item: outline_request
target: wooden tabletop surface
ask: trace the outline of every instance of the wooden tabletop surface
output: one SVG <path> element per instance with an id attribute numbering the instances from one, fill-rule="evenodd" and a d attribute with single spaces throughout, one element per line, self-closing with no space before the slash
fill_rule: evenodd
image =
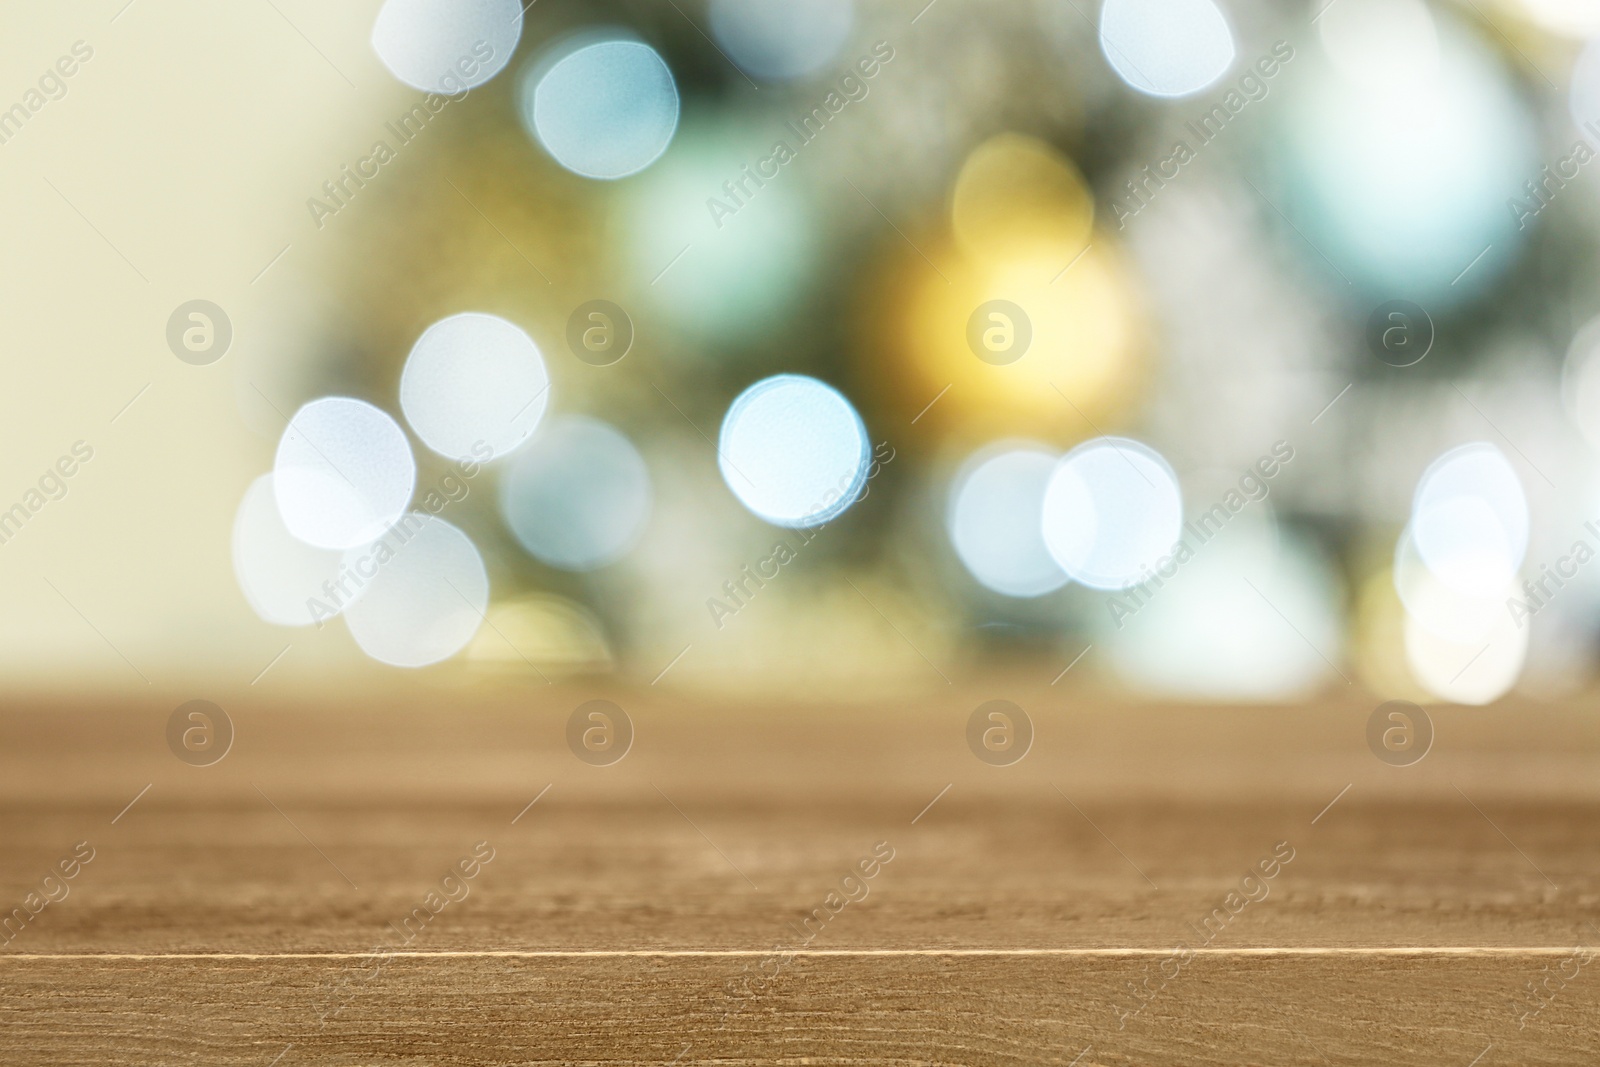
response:
<path id="1" fill-rule="evenodd" d="M 1420 763 L 1390 766 L 1367 747 L 1372 699 L 1345 695 L 1291 708 L 1124 705 L 1083 693 L 991 686 L 942 688 L 865 706 L 696 699 L 589 684 L 498 691 L 428 685 L 353 699 L 224 701 L 236 736 L 220 762 L 194 767 L 168 749 L 167 722 L 181 699 L 15 699 L 0 717 L 0 933 L 0 1062 L 241 1064 L 370 1063 L 1436 1064 L 1457 1065 L 1600 1063 L 1600 734 L 1591 700 L 1430 710 L 1435 741 Z M 968 748 L 968 716 L 998 693 L 1027 709 L 1036 737 L 1020 762 L 991 766 Z M 569 715 L 596 697 L 626 709 L 635 734 L 626 756 L 606 767 L 580 761 L 566 741 Z"/>

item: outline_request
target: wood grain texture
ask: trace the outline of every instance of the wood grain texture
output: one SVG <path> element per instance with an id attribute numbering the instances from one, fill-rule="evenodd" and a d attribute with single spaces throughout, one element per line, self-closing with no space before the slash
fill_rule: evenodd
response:
<path id="1" fill-rule="evenodd" d="M 1022 763 L 991 768 L 966 750 L 965 718 L 995 687 L 861 707 L 694 705 L 643 694 L 553 688 L 486 699 L 426 690 L 323 705 L 230 701 L 236 748 L 210 768 L 183 765 L 164 746 L 170 702 L 26 706 L 0 719 L 0 914 L 11 911 L 80 840 L 95 850 L 68 887 L 0 947 L 0 1061 L 249 1063 L 294 1062 L 632 1063 L 709 1062 L 1068 1063 L 1473 1063 L 1589 1063 L 1600 1053 L 1600 969 L 1584 958 L 1600 939 L 1600 734 L 1583 708 L 1436 709 L 1436 747 L 1416 767 L 1387 767 L 1365 748 L 1366 701 L 1326 701 L 1307 708 L 1118 707 L 1084 694 L 1009 695 L 1031 709 L 1039 736 Z M 582 764 L 564 746 L 566 715 L 596 694 L 628 707 L 638 729 L 634 750 L 611 768 Z M 441 880 L 482 841 L 494 854 L 470 879 Z M 869 879 L 842 881 L 875 851 L 894 853 Z M 1259 865 L 1292 852 L 1269 879 Z"/>
<path id="2" fill-rule="evenodd" d="M 395 959 L 345 993 L 337 983 L 352 976 L 351 961 L 56 961 L 6 969 L 4 1050 L 8 1062 L 267 1063 L 404 1064 L 827 1063 L 956 1064 L 1294 1064 L 1399 1063 L 1464 1067 L 1488 1049 L 1480 1063 L 1582 1064 L 1600 1057 L 1596 996 L 1591 984 L 1561 996 L 1524 1030 L 1500 1001 L 1507 981 L 1540 970 L 1533 960 L 1468 958 L 1222 958 L 1202 960 L 1121 1030 L 1112 1006 L 1139 969 L 1116 959 L 921 957 L 799 959 L 748 1006 L 723 993 L 742 963 L 725 959 Z"/>

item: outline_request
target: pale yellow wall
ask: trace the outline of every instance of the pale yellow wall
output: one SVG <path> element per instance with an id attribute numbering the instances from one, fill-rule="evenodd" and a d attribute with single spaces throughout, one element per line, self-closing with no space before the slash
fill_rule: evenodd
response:
<path id="1" fill-rule="evenodd" d="M 269 467 L 278 427 L 249 382 L 292 406 L 299 369 L 314 357 L 320 302 L 329 298 L 318 276 L 333 239 L 314 228 L 304 201 L 341 162 L 355 157 L 409 93 L 382 69 L 367 43 L 377 0 L 106 0 L 71 4 L 10 0 L 0 6 L 0 109 L 15 102 L 80 39 L 94 54 L 0 151 L 0 342 L 5 352 L 0 404 L 0 510 L 18 501 L 44 470 L 83 439 L 95 456 L 70 480 L 68 496 L 48 504 L 0 551 L 0 679 L 9 689 L 143 686 L 141 672 L 157 693 L 203 678 L 244 685 L 289 642 L 295 646 L 275 670 L 304 682 L 336 663 L 360 663 L 344 627 L 289 631 L 259 623 L 236 589 L 228 550 L 234 509 L 249 480 Z M 198 296 L 218 302 L 233 318 L 233 347 L 219 363 L 196 368 L 174 358 L 163 339 L 167 317 L 178 304 Z M 115 423 L 111 418 L 148 383 L 148 389 Z M 289 250 L 253 285 L 254 277 L 287 245 Z"/>

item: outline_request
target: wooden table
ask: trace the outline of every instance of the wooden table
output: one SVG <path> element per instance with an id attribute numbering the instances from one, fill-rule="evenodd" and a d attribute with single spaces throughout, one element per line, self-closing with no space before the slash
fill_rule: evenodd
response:
<path id="1" fill-rule="evenodd" d="M 1600 736 L 1590 701 L 1433 709 L 1434 748 L 1415 766 L 1387 766 L 1366 745 L 1372 698 L 1342 697 L 1295 708 L 1126 706 L 1080 691 L 951 686 L 862 707 L 696 700 L 591 684 L 482 692 L 425 679 L 406 689 L 354 699 L 225 702 L 238 736 L 220 763 L 196 768 L 175 758 L 164 735 L 177 699 L 15 700 L 0 719 L 0 917 L 23 903 L 76 847 L 94 852 L 0 948 L 0 1061 L 9 1063 L 402 1064 L 644 1063 L 1163 1064 L 1594 1064 L 1600 1056 L 1600 804 Z M 965 740 L 971 710 L 998 694 L 1027 707 L 1038 733 L 1028 756 L 1008 767 L 980 762 Z M 625 759 L 607 767 L 580 762 L 565 742 L 569 713 L 596 696 L 628 709 L 637 735 Z"/>

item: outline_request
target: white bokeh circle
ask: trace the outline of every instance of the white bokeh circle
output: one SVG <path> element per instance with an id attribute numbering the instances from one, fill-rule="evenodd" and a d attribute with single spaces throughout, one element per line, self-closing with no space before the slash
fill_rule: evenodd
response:
<path id="1" fill-rule="evenodd" d="M 452 95 L 485 84 L 507 65 L 518 43 L 523 28 L 523 10 L 521 0 L 386 0 L 376 17 L 371 36 L 372 47 L 383 64 L 400 81 L 422 91 Z"/>
<path id="2" fill-rule="evenodd" d="M 1510 690 L 1520 676 L 1527 657 L 1531 627 L 1525 619 L 1519 624 L 1503 608 L 1495 618 L 1491 631 L 1482 638 L 1463 643 L 1443 638 L 1425 628 L 1417 618 L 1408 614 L 1404 626 L 1404 640 L 1407 663 L 1414 677 L 1427 691 L 1440 700 L 1469 705 L 1486 705 L 1498 699 Z"/>
<path id="3" fill-rule="evenodd" d="M 1042 540 L 1042 518 L 1044 494 L 1059 456 L 1044 447 L 1025 443 L 1013 443 L 979 452 L 956 477 L 946 512 L 946 528 L 956 553 L 973 577 L 988 589 L 1011 597 L 1034 598 L 1058 589 L 1069 580 Z"/>
<path id="4" fill-rule="evenodd" d="M 283 522 L 292 535 L 319 548 L 346 549 L 375 539 L 400 519 L 415 489 L 416 467 L 406 435 L 392 417 L 369 403 L 349 397 L 325 397 L 307 403 L 294 414 L 279 441 L 274 464 L 274 492 Z"/>
<path id="5" fill-rule="evenodd" d="M 1164 97 L 1186 96 L 1198 92 L 1218 80 L 1232 64 L 1236 52 L 1233 36 L 1222 10 L 1211 0 L 1105 0 L 1100 15 L 1100 42 L 1103 53 L 1119 77 L 1131 87 L 1146 94 Z"/>
<path id="6" fill-rule="evenodd" d="M 481 555 L 470 539 L 451 523 L 424 513 L 410 512 L 384 538 L 345 553 L 342 567 L 361 586 L 343 612 L 353 638 L 369 657 L 393 666 L 412 668 L 426 666 L 454 655 L 474 637 L 486 614 L 490 587 Z"/>
<path id="7" fill-rule="evenodd" d="M 1099 437 L 1076 447 L 1057 463 L 1046 489 L 1042 513 L 1042 537 L 1053 558 L 1069 577 L 1096 590 L 1122 589 L 1148 579 L 1159 559 L 1173 549 L 1182 528 L 1182 498 L 1177 478 L 1159 453 L 1138 441 L 1116 437 Z"/>
<path id="8" fill-rule="evenodd" d="M 1529 507 L 1520 480 L 1505 455 L 1492 444 L 1480 442 L 1455 447 L 1436 459 L 1421 476 L 1414 496 L 1410 524 L 1411 538 L 1423 563 L 1442 583 L 1465 594 L 1494 597 L 1512 582 L 1525 557 L 1529 539 Z"/>
<path id="9" fill-rule="evenodd" d="M 618 560 L 636 543 L 650 516 L 653 496 L 649 469 L 629 439 L 607 423 L 583 416 L 569 416 L 553 421 L 517 456 L 501 481 L 501 510 L 507 524 L 523 548 L 544 563 L 564 570 L 588 571 Z"/>
<path id="10" fill-rule="evenodd" d="M 816 71 L 835 57 L 849 35 L 854 19 L 854 0 L 710 0 L 708 15 L 712 35 L 736 65 L 757 79 L 790 80 Z"/>
<path id="11" fill-rule="evenodd" d="M 452 459 L 487 459 L 505 455 L 523 443 L 535 430 L 549 403 L 550 378 L 540 350 L 527 333 L 509 321 L 491 314 L 469 312 L 452 315 L 429 326 L 415 342 L 402 371 L 399 393 L 402 412 L 421 440 L 433 451 Z"/>
<path id="12" fill-rule="evenodd" d="M 643 171 L 666 151 L 677 129 L 680 105 L 675 80 L 657 51 L 637 40 L 614 39 L 584 42 L 557 59 L 534 68 L 522 88 L 522 111 L 525 127 L 561 166 L 583 177 L 606 180 L 618 179 Z"/>
<path id="13" fill-rule="evenodd" d="M 735 399 L 724 418 L 719 437 L 719 468 L 728 487 L 749 510 L 767 522 L 786 527 L 810 527 L 829 521 L 847 509 L 860 495 L 869 469 L 870 447 L 865 426 L 851 403 L 833 387 L 811 377 L 787 374 L 770 377 L 752 385 Z"/>
<path id="14" fill-rule="evenodd" d="M 244 495 L 236 512 L 232 535 L 232 560 L 237 583 L 254 612 L 265 621 L 280 626 L 307 626 L 329 617 L 328 607 L 337 610 L 337 600 L 330 605 L 324 585 L 338 578 L 339 551 L 314 547 L 293 536 L 282 520 L 274 490 L 274 474 L 268 473 L 255 478 Z M 319 611 L 312 604 L 313 599 L 325 606 Z"/>

